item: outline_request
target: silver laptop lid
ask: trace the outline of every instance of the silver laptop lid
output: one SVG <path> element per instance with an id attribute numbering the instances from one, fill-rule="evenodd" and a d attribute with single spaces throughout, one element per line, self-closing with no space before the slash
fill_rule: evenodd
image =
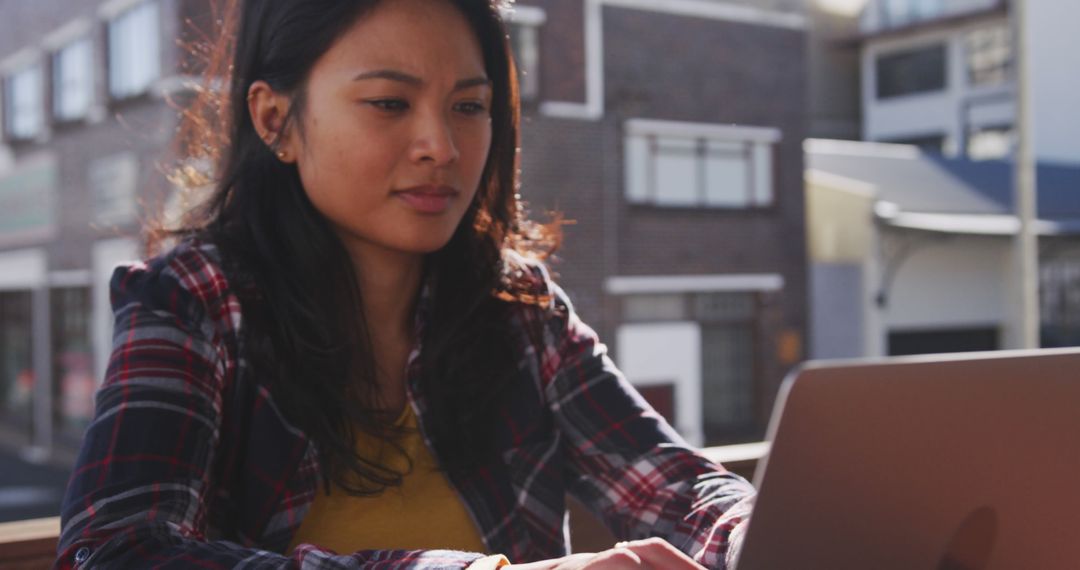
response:
<path id="1" fill-rule="evenodd" d="M 770 428 L 771 451 L 754 478 L 760 492 L 737 569 L 986 570 L 1080 568 L 1080 349 L 1065 349 L 904 358 L 872 362 L 809 364 L 788 376 L 777 402 Z"/>

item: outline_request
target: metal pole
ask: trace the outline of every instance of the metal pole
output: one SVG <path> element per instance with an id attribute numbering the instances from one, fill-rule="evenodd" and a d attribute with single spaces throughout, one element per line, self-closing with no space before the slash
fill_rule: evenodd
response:
<path id="1" fill-rule="evenodd" d="M 1018 328 L 1015 338 L 1020 348 L 1039 348 L 1038 261 L 1037 239 L 1033 225 L 1036 215 L 1037 174 L 1034 156 L 1034 143 L 1032 135 L 1032 104 L 1030 82 L 1030 53 L 1028 43 L 1027 0 L 1012 0 L 1011 8 L 1016 77 L 1016 112 L 1015 129 L 1017 145 L 1014 162 L 1014 195 L 1019 225 L 1019 230 L 1014 241 L 1014 276 L 1017 281 L 1016 287 L 1017 319 L 1013 322 Z"/>
<path id="2" fill-rule="evenodd" d="M 53 387 L 52 360 L 52 344 L 50 304 L 50 291 L 48 283 L 43 283 L 32 291 L 32 308 L 31 312 L 32 330 L 32 355 L 34 383 L 33 388 L 33 446 L 26 454 L 26 458 L 35 461 L 43 461 L 51 454 L 53 437 L 52 393 Z"/>

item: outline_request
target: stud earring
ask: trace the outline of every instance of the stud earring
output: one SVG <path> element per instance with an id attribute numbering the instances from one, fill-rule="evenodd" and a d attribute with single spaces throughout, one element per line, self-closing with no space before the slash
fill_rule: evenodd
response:
<path id="1" fill-rule="evenodd" d="M 278 158 L 281 160 L 285 160 L 285 159 L 287 155 L 285 151 L 281 150 L 276 153 Z"/>

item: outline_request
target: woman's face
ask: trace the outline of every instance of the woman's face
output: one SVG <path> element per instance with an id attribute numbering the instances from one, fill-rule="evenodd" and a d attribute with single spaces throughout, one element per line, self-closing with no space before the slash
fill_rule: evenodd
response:
<path id="1" fill-rule="evenodd" d="M 365 15 L 316 62 L 308 79 L 301 131 L 291 129 L 286 138 L 305 190 L 313 205 L 325 216 L 351 252 L 371 248 L 418 254 L 433 252 L 447 244 L 476 194 L 491 144 L 491 85 L 486 75 L 483 55 L 477 37 L 463 15 L 447 0 L 385 0 Z"/>

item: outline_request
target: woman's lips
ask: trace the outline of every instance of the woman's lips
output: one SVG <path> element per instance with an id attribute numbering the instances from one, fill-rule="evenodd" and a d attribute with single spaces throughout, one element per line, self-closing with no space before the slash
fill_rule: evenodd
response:
<path id="1" fill-rule="evenodd" d="M 394 195 L 418 212 L 425 214 L 439 214 L 445 212 L 449 207 L 451 200 L 458 195 L 458 190 L 448 186 L 420 186 L 395 192 Z"/>

